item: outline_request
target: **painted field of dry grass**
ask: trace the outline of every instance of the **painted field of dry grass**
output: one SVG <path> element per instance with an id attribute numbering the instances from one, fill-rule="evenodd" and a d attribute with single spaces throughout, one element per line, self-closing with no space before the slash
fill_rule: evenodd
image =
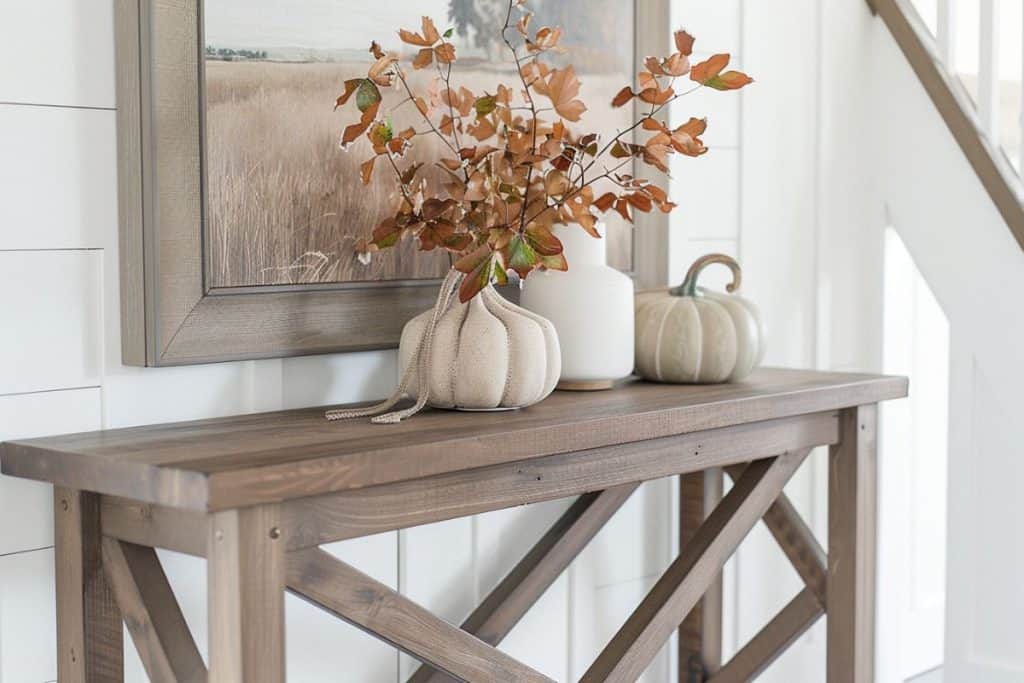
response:
<path id="1" fill-rule="evenodd" d="M 368 267 L 354 259 L 353 246 L 394 206 L 389 194 L 393 184 L 380 166 L 370 187 L 361 185 L 358 165 L 371 154 L 364 139 L 344 152 L 337 147 L 341 131 L 355 111 L 333 112 L 333 104 L 345 79 L 365 74 L 365 64 L 207 61 L 207 105 L 206 140 L 212 287 L 225 287 L 292 283 L 368 281 L 441 277 L 450 263 L 444 254 L 416 254 L 412 242 L 378 255 Z M 586 77 L 583 96 L 594 110 L 584 119 L 592 130 L 612 131 L 621 124 L 609 110 L 603 93 L 613 86 L 596 80 L 619 80 L 598 76 L 590 81 L 596 96 L 589 97 Z M 609 225 L 611 262 L 628 268 L 630 245 L 628 228 Z M 479 92 L 495 84 L 495 74 L 478 71 L 460 74 L 458 82 Z M 435 141 L 422 137 L 410 154 L 410 159 L 435 157 Z M 416 111 L 406 105 L 393 116 L 396 130 L 413 124 Z M 385 94 L 385 108 L 397 102 L 400 96 L 394 91 Z"/>

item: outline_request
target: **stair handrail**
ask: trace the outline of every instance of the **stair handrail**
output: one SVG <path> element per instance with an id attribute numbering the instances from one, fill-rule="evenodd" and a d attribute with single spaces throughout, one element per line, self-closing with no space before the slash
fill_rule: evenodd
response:
<path id="1" fill-rule="evenodd" d="M 1024 188 L 1018 175 L 998 144 L 984 130 L 971 98 L 962 84 L 941 58 L 934 40 L 917 11 L 907 0 L 865 0 L 872 12 L 883 20 L 923 86 L 1019 245 L 1024 249 Z"/>

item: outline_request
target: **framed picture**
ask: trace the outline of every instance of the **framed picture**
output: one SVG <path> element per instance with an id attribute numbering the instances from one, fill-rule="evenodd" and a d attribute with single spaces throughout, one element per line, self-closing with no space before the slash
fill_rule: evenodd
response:
<path id="1" fill-rule="evenodd" d="M 374 0 L 372 13 L 357 0 L 116 0 L 123 361 L 129 364 L 157 366 L 395 347 L 405 321 L 433 304 L 438 282 L 450 264 L 442 253 L 415 253 L 411 242 L 362 264 L 353 248 L 392 206 L 385 182 L 362 185 L 358 166 L 366 150 L 339 148 L 344 122 L 333 106 L 345 80 L 365 73 L 372 59 L 367 49 L 372 38 L 408 57 L 395 32 L 400 27 L 418 27 L 421 13 L 450 28 L 459 56 L 452 82 L 480 92 L 498 82 L 515 84 L 511 57 L 499 38 L 508 0 Z M 668 0 L 530 0 L 536 23 L 565 27 L 566 59 L 578 67 L 586 101 L 596 103 L 584 119 L 589 129 L 611 133 L 629 124 L 632 113 L 607 106 L 619 87 L 635 78 L 637 56 L 667 51 Z M 657 244 L 665 232 L 664 218 L 650 213 L 635 227 L 609 219 L 606 230 L 611 265 L 658 280 Z M 413 72 L 421 87 L 429 87 L 429 73 Z"/>

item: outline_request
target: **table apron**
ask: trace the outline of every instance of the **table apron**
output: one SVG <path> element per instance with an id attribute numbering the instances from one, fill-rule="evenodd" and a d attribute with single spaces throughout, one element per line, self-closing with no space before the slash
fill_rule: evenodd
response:
<path id="1" fill-rule="evenodd" d="M 827 411 L 561 454 L 281 502 L 281 531 L 289 552 L 338 541 L 516 506 L 568 497 L 620 485 L 732 465 L 810 447 L 836 444 L 839 440 L 839 413 Z M 101 517 L 103 535 L 138 544 L 169 549 L 197 556 L 206 555 L 208 515 L 200 511 L 166 507 L 113 496 L 102 496 Z"/>

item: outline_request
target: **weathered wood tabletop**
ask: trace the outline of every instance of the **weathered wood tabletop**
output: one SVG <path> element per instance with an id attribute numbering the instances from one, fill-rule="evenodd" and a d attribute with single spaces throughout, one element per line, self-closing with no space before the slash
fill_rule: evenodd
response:
<path id="1" fill-rule="evenodd" d="M 59 674 L 62 683 L 120 682 L 122 614 L 152 680 L 265 683 L 284 681 L 284 602 L 286 589 L 424 661 L 412 681 L 549 681 L 546 677 L 494 648 L 643 481 L 680 474 L 680 555 L 580 680 L 633 681 L 679 627 L 680 680 L 750 681 L 827 610 L 829 683 L 868 683 L 872 680 L 876 403 L 907 395 L 905 377 L 762 368 L 743 383 L 708 386 L 659 385 L 635 381 L 605 392 L 559 392 L 527 410 L 497 413 L 426 412 L 398 425 L 325 421 L 323 407 L 0 443 L 0 466 L 5 474 L 55 483 Z M 583 494 L 460 627 L 453 626 L 317 547 L 322 544 L 516 505 Z M 728 663 L 721 663 L 721 566 L 761 517 L 807 586 Z M 156 546 L 208 558 L 210 657 L 207 671 L 163 574 Z M 781 491 L 814 446 L 829 446 L 829 546 L 827 555 Z M 736 482 L 722 497 L 722 472 Z"/>
<path id="2" fill-rule="evenodd" d="M 906 378 L 765 368 L 741 383 L 704 386 L 662 385 L 636 381 L 606 392 L 557 392 L 540 404 L 520 411 L 488 413 L 429 411 L 398 425 L 375 425 L 366 420 L 327 423 L 322 407 L 14 441 L 0 445 L 3 473 L 175 507 L 214 510 L 283 500 L 582 450 L 873 403 L 906 395 Z"/>

